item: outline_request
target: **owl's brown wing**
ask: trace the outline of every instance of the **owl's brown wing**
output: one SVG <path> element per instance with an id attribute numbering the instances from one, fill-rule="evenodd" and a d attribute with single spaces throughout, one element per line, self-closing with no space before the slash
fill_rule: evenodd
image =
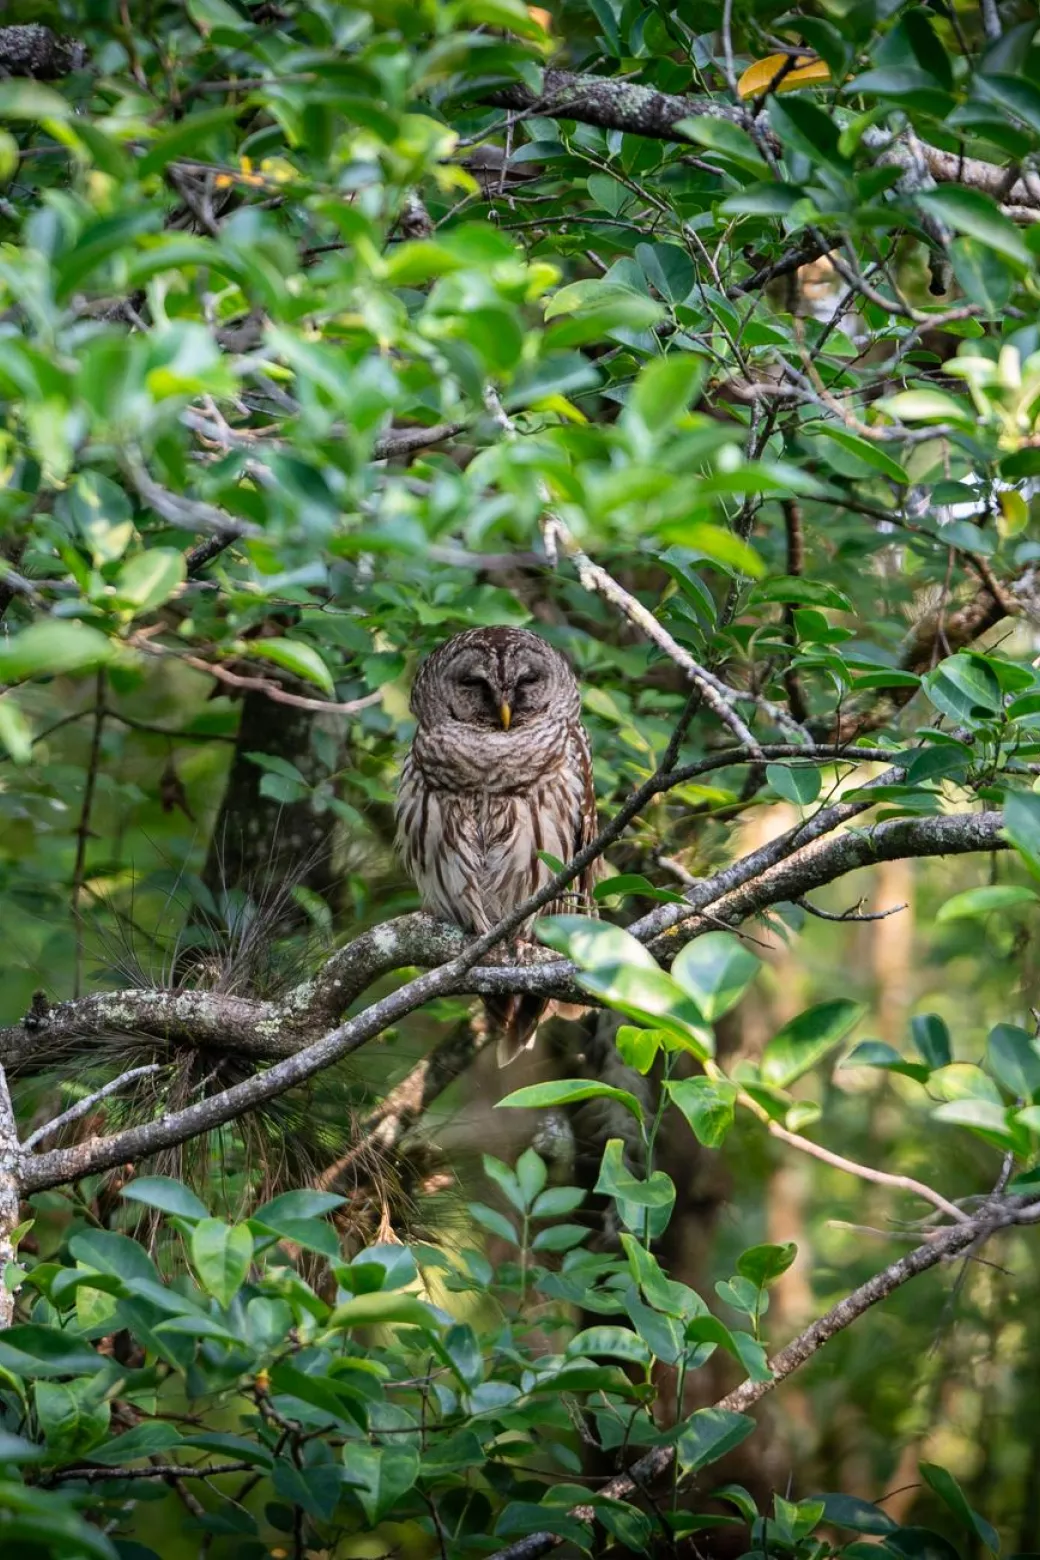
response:
<path id="1" fill-rule="evenodd" d="M 514 995 L 509 997 L 484 999 L 492 1025 L 499 1031 L 498 1055 L 499 1065 L 505 1065 L 533 1043 L 539 1023 L 548 1012 L 556 1011 L 559 1005 L 536 995 Z M 568 747 L 572 768 L 572 794 L 577 800 L 571 859 L 592 842 L 598 833 L 591 751 L 585 730 L 579 723 L 571 730 Z M 600 874 L 600 863 L 598 859 L 587 867 L 564 896 L 546 907 L 546 914 L 597 914 L 593 891 Z"/>
<path id="2" fill-rule="evenodd" d="M 581 800 L 574 851 L 575 855 L 590 844 L 598 834 L 597 812 L 591 752 L 587 734 L 580 723 L 574 733 L 574 745 L 581 782 Z M 582 913 L 596 915 L 596 906 L 593 891 L 602 874 L 602 858 L 597 858 L 583 872 L 576 883 L 583 900 Z"/>

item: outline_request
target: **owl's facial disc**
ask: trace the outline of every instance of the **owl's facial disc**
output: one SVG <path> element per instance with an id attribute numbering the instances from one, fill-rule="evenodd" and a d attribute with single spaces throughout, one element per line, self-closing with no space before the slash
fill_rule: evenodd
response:
<path id="1" fill-rule="evenodd" d="M 514 662 L 508 657 L 504 663 L 497 658 L 464 661 L 457 669 L 451 685 L 451 707 L 454 717 L 469 725 L 505 731 L 520 726 L 546 709 L 550 699 L 548 669 L 531 656 Z"/>

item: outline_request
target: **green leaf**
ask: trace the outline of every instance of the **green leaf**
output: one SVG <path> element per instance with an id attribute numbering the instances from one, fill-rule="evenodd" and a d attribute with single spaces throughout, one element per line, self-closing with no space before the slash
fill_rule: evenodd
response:
<path id="1" fill-rule="evenodd" d="M 876 443 L 828 423 L 823 423 L 813 430 L 830 439 L 880 473 L 903 486 L 908 485 L 911 479 L 907 471 Z"/>
<path id="2" fill-rule="evenodd" d="M 998 911 L 1013 909 L 1040 900 L 1040 894 L 1025 885 L 1013 884 L 992 884 L 961 892 L 945 902 L 937 912 L 936 921 L 940 924 L 959 919 L 979 917 Z"/>
<path id="3" fill-rule="evenodd" d="M 752 1282 L 759 1288 L 765 1288 L 787 1272 L 796 1259 L 798 1249 L 795 1243 L 763 1244 L 746 1249 L 739 1257 L 736 1264 L 738 1273 Z"/>
<path id="4" fill-rule="evenodd" d="M 497 1103 L 497 1108 L 533 1109 L 572 1104 L 595 1098 L 611 1099 L 625 1108 L 639 1121 L 643 1120 L 642 1104 L 630 1092 L 604 1084 L 578 1079 L 572 1079 L 527 1086 L 515 1091 Z"/>
<path id="5" fill-rule="evenodd" d="M 908 1062 L 891 1046 L 881 1041 L 867 1040 L 858 1044 L 838 1065 L 842 1068 L 866 1066 L 889 1071 L 910 1077 L 920 1082 L 926 1081 L 929 1075 L 930 1068 L 919 1063 Z"/>
<path id="6" fill-rule="evenodd" d="M 302 1188 L 281 1194 L 255 1210 L 250 1221 L 275 1229 L 287 1221 L 319 1218 L 344 1205 L 347 1199 L 336 1194 L 308 1188 Z"/>
<path id="7" fill-rule="evenodd" d="M 78 622 L 47 619 L 35 622 L 18 633 L 0 641 L 0 682 L 12 683 L 35 677 L 76 673 L 106 664 L 117 654 L 117 646 L 100 631 Z"/>
<path id="8" fill-rule="evenodd" d="M 25 716 L 18 706 L 10 698 L 2 698 L 0 702 L 0 741 L 15 764 L 21 766 L 29 763 L 32 757 L 33 741 L 31 728 Z"/>
<path id="9" fill-rule="evenodd" d="M 1008 791 L 1004 799 L 1004 835 L 1013 845 L 1033 873 L 1040 876 L 1040 795 L 1034 792 Z"/>
<path id="10" fill-rule="evenodd" d="M 761 966 L 759 959 L 732 933 L 718 931 L 708 933 L 686 944 L 673 961 L 671 973 L 673 978 L 694 1000 L 707 1022 L 713 1024 L 736 1005 L 759 973 Z"/>
<path id="11" fill-rule="evenodd" d="M 756 1428 L 755 1421 L 748 1416 L 719 1408 L 707 1408 L 696 1411 L 686 1423 L 677 1440 L 677 1458 L 683 1474 L 696 1471 L 720 1459 L 744 1441 Z"/>
<path id="12" fill-rule="evenodd" d="M 650 1365 L 650 1351 L 642 1338 L 631 1329 L 609 1325 L 593 1326 L 578 1333 L 568 1341 L 565 1352 L 569 1356 L 607 1356 L 643 1365 Z"/>
<path id="13" fill-rule="evenodd" d="M 828 582 L 808 579 L 800 576 L 775 576 L 754 586 L 749 595 L 749 602 L 779 602 L 826 608 L 847 612 L 853 612 L 853 603 L 847 595 Z"/>
<path id="14" fill-rule="evenodd" d="M 763 561 L 752 547 L 735 533 L 706 521 L 684 520 L 677 522 L 670 522 L 658 527 L 657 534 L 664 542 L 686 548 L 691 552 L 721 566 L 724 570 L 738 573 L 753 579 L 760 579 L 766 571 Z"/>
<path id="15" fill-rule="evenodd" d="M 525 1207 L 529 1207 L 545 1186 L 547 1178 L 547 1168 L 545 1162 L 533 1148 L 527 1147 L 516 1162 L 516 1175 L 523 1197 Z"/>
<path id="16" fill-rule="evenodd" d="M 817 799 L 821 789 L 822 781 L 819 767 L 812 765 L 793 765 L 785 763 L 774 763 L 766 765 L 766 777 L 769 784 L 776 793 L 794 805 L 807 806 Z"/>
<path id="17" fill-rule="evenodd" d="M 652 362 L 641 371 L 626 405 L 624 416 L 626 422 L 637 416 L 651 433 L 659 433 L 673 426 L 690 404 L 704 379 L 705 361 L 694 354 L 673 352 L 666 357 Z"/>
<path id="18" fill-rule="evenodd" d="M 939 1105 L 931 1113 L 936 1120 L 971 1128 L 985 1141 L 1005 1150 L 1020 1151 L 1029 1141 L 1022 1135 L 1022 1127 L 1017 1131 L 1010 1125 L 1004 1107 L 987 1100 L 975 1098 L 954 1100 Z"/>
<path id="19" fill-rule="evenodd" d="M 623 1163 L 624 1144 L 621 1139 L 610 1139 L 605 1148 L 595 1191 L 602 1194 L 617 1197 L 651 1208 L 669 1206 L 674 1199 L 674 1188 L 669 1177 L 662 1172 L 656 1172 L 647 1180 L 637 1180 Z"/>
<path id="20" fill-rule="evenodd" d="M 667 1031 L 673 1048 L 677 1045 L 703 1061 L 714 1054 L 714 1034 L 704 1023 L 700 1012 L 681 986 L 670 976 L 656 967 L 651 969 L 627 965 L 609 969 L 598 970 L 579 976 L 578 984 L 617 1011 L 641 1023 Z"/>
<path id="21" fill-rule="evenodd" d="M 824 1505 L 824 1519 L 835 1526 L 874 1536 L 883 1536 L 898 1529 L 898 1524 L 880 1507 L 858 1497 L 841 1494 L 827 1494 L 821 1497 Z"/>
<path id="22" fill-rule="evenodd" d="M 628 965 L 657 970 L 656 961 L 642 943 L 621 928 L 589 917 L 562 915 L 538 920 L 535 925 L 535 932 L 543 943 L 565 955 L 582 969 L 589 971 Z"/>
<path id="23" fill-rule="evenodd" d="M 467 1205 L 468 1211 L 480 1226 L 515 1246 L 520 1244 L 519 1235 L 514 1225 L 499 1211 L 479 1202 L 472 1202 Z"/>
<path id="24" fill-rule="evenodd" d="M 542 1191 L 537 1197 L 531 1207 L 531 1217 L 540 1219 L 555 1218 L 571 1213 L 585 1201 L 586 1193 L 583 1188 L 572 1186 L 558 1186 Z"/>
<path id="25" fill-rule="evenodd" d="M 137 1178 L 121 1188 L 120 1195 L 124 1198 L 188 1220 L 200 1220 L 209 1217 L 208 1210 L 195 1194 L 180 1181 L 163 1176 Z"/>
<path id="26" fill-rule="evenodd" d="M 94 1373 L 106 1368 L 108 1362 L 83 1340 L 58 1328 L 35 1323 L 14 1325 L 0 1333 L 0 1366 L 16 1375 L 29 1379 Z"/>
<path id="27" fill-rule="evenodd" d="M 919 1464 L 920 1472 L 925 1481 L 947 1506 L 964 1529 L 978 1538 L 993 1555 L 999 1554 L 1001 1546 L 999 1537 L 994 1528 L 970 1506 L 955 1477 L 939 1465 L 923 1462 Z"/>
<path id="28" fill-rule="evenodd" d="M 153 548 L 129 560 L 121 569 L 115 583 L 115 593 L 118 604 L 127 606 L 142 614 L 154 610 L 177 592 L 186 579 L 186 565 L 184 557 L 177 549 Z"/>
<path id="29" fill-rule="evenodd" d="M 975 239 L 1023 268 L 1032 267 L 1032 258 L 1020 232 L 1011 220 L 1003 215 L 995 201 L 978 191 L 952 185 L 940 189 L 918 192 L 913 199 L 929 214 L 946 223 L 957 232 Z"/>
<path id="30" fill-rule="evenodd" d="M 353 1491 L 364 1508 L 369 1524 L 373 1526 L 394 1509 L 415 1483 L 420 1471 L 420 1456 L 416 1448 L 406 1445 L 378 1446 L 352 1440 L 344 1447 L 343 1454 Z"/>
<path id="31" fill-rule="evenodd" d="M 34 1389 L 34 1399 L 38 1423 L 52 1452 L 65 1457 L 84 1455 L 88 1449 L 104 1437 L 110 1421 L 110 1405 L 104 1398 L 104 1388 L 95 1378 L 76 1379 L 70 1382 L 38 1381 Z"/>
<path id="32" fill-rule="evenodd" d="M 967 425 L 972 422 L 972 414 L 966 402 L 958 400 L 944 392 L 928 389 L 917 389 L 901 392 L 893 396 L 880 399 L 877 403 L 879 408 L 899 422 L 952 422 L 956 424 Z"/>
<path id="33" fill-rule="evenodd" d="M 930 1069 L 946 1067 L 952 1060 L 952 1046 L 948 1029 L 943 1019 L 937 1014 L 916 1015 L 911 1022 L 911 1035 L 916 1048 Z"/>
<path id="34" fill-rule="evenodd" d="M 311 646 L 298 641 L 284 638 L 264 638 L 240 642 L 236 647 L 241 653 L 272 661 L 302 680 L 315 684 L 331 697 L 335 696 L 335 685 L 331 674 L 321 655 Z"/>
<path id="35" fill-rule="evenodd" d="M 691 141 L 719 153 L 745 170 L 763 178 L 768 175 L 768 167 L 749 135 L 738 127 L 722 119 L 705 116 L 698 116 L 680 120 L 673 125 L 673 130 L 685 136 Z"/>
<path id="36" fill-rule="evenodd" d="M 600 881 L 594 886 L 593 897 L 597 902 L 634 895 L 649 897 L 662 902 L 683 903 L 683 896 L 672 891 L 658 889 L 646 878 L 641 874 L 620 874 Z"/>
<path id="37" fill-rule="evenodd" d="M 991 719 L 1001 711 L 1003 699 L 1000 683 L 988 662 L 980 656 L 962 653 L 945 660 L 923 679 L 922 685 L 927 696 L 938 709 L 956 722 L 973 724 Z"/>
<path id="38" fill-rule="evenodd" d="M 247 1224 L 229 1225 L 218 1219 L 206 1218 L 197 1223 L 191 1233 L 190 1247 L 192 1262 L 201 1284 L 223 1307 L 229 1306 L 246 1279 L 253 1256 L 253 1237 Z"/>
<path id="39" fill-rule="evenodd" d="M 170 1450 L 183 1444 L 181 1435 L 175 1427 L 163 1421 L 151 1421 L 142 1423 L 91 1451 L 88 1461 L 105 1466 L 121 1466 Z"/>
<path id="40" fill-rule="evenodd" d="M 52 89 L 34 80 L 13 79 L 9 78 L 0 82 L 0 119 L 26 120 L 67 119 L 73 115 L 73 105 Z"/>
<path id="41" fill-rule="evenodd" d="M 664 1083 L 665 1090 L 684 1116 L 698 1140 L 707 1147 L 715 1148 L 721 1145 L 734 1122 L 737 1087 L 726 1080 L 717 1080 L 704 1077 L 695 1077 Z"/>
<path id="42" fill-rule="evenodd" d="M 137 176 L 142 179 L 162 171 L 171 162 L 185 156 L 200 158 L 216 132 L 232 125 L 241 113 L 241 107 L 236 103 L 187 115 L 178 123 L 153 140 L 137 164 Z"/>
<path id="43" fill-rule="evenodd" d="M 361 1326 L 398 1324 L 418 1327 L 427 1332 L 434 1330 L 438 1324 L 433 1309 L 412 1296 L 395 1292 L 378 1291 L 355 1296 L 336 1308 L 327 1322 L 330 1328 L 346 1330 Z"/>
<path id="44" fill-rule="evenodd" d="M 819 1061 L 845 1037 L 864 1014 L 864 1005 L 849 999 L 837 999 L 814 1006 L 798 1015 L 787 1024 L 767 1044 L 762 1055 L 761 1072 L 763 1080 L 774 1087 L 786 1089 Z"/>
<path id="45" fill-rule="evenodd" d="M 1009 1024 L 999 1024 L 990 1031 L 987 1042 L 987 1056 L 990 1069 L 997 1079 L 1014 1097 L 1026 1100 L 1034 1099 L 1040 1089 L 1040 1055 L 1032 1036 L 1024 1030 Z"/>
<path id="46" fill-rule="evenodd" d="M 620 1056 L 625 1065 L 644 1075 L 650 1071 L 662 1044 L 661 1031 L 634 1026 L 623 1025 L 618 1029 L 615 1041 Z"/>

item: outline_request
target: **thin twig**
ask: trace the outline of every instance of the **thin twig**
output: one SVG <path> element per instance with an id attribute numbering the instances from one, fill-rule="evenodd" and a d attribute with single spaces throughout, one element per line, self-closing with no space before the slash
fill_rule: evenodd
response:
<path id="1" fill-rule="evenodd" d="M 133 1068 L 103 1086 L 39 1127 L 25 1139 L 22 1146 L 24 1151 L 31 1151 L 40 1142 L 61 1128 L 89 1113 L 94 1106 L 138 1079 L 162 1071 L 161 1063 L 152 1063 Z"/>
<path id="2" fill-rule="evenodd" d="M 813 904 L 805 896 L 793 901 L 808 913 L 817 918 L 828 922 L 845 924 L 874 922 L 883 920 L 908 908 L 907 904 L 900 904 L 881 911 L 861 913 L 860 908 L 864 902 L 863 898 L 854 906 L 840 913 L 826 911 Z"/>

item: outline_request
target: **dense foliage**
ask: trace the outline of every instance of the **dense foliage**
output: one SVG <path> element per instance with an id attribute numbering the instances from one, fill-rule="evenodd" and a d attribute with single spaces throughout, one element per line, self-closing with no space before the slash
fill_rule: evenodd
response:
<path id="1" fill-rule="evenodd" d="M 1035 922 L 1040 864 L 1037 475 L 1040 471 L 1040 33 L 1029 3 L 562 1 L 545 12 L 511 0 L 58 1 L 0 27 L 0 906 L 5 938 L 0 1065 L 0 1246 L 6 1266 L 0 1357 L 0 1538 L 33 1554 L 542 1555 L 553 1543 L 659 1554 L 968 1557 L 1040 1543 L 1037 1320 L 1040 1097 Z M 542 953 L 515 957 L 507 924 L 475 949 L 422 914 L 393 857 L 391 813 L 416 659 L 460 627 L 531 623 L 568 654 L 581 677 L 604 833 L 598 912 L 541 922 Z M 495 1082 L 472 995 L 508 989 L 592 1001 L 588 1016 L 548 1024 L 527 1072 Z M 765 1432 L 745 1412 L 778 1387 Z"/>

